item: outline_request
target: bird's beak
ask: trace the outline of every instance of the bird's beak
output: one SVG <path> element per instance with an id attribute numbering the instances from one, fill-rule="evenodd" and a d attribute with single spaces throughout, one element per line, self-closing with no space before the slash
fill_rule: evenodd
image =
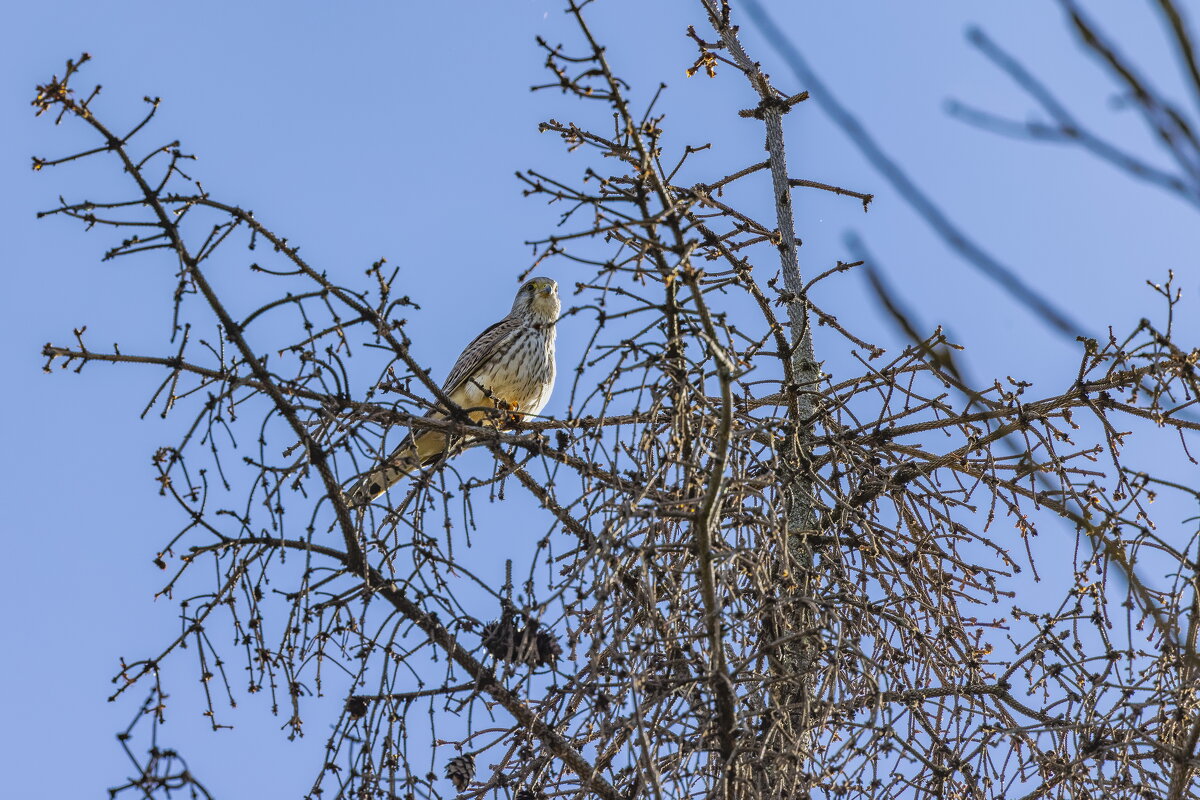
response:
<path id="1" fill-rule="evenodd" d="M 554 286 L 551 284 L 549 284 L 544 286 L 539 290 L 539 294 L 546 297 L 552 296 L 554 292 Z"/>

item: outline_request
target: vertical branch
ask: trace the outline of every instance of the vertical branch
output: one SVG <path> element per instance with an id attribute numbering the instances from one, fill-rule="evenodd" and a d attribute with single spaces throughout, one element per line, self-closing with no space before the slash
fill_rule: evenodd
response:
<path id="1" fill-rule="evenodd" d="M 815 399 L 820 374 L 813 347 L 807 297 L 801 277 L 782 120 L 792 105 L 808 95 L 802 94 L 790 99 L 779 94 L 742 46 L 735 27 L 729 23 L 727 6 L 718 11 L 711 0 L 703 0 L 712 24 L 728 53 L 761 99 L 753 115 L 763 120 L 779 240 L 777 244 L 785 289 L 791 339 L 788 357 L 796 385 L 786 387 L 793 424 L 788 455 L 792 469 L 785 472 L 783 491 L 786 505 L 786 537 L 773 568 L 778 587 L 788 587 L 802 602 L 785 604 L 785 617 L 764 617 L 763 639 L 767 652 L 778 649 L 771 661 L 777 691 L 772 692 L 776 724 L 783 725 L 792 740 L 777 749 L 782 761 L 778 770 L 798 754 L 800 766 L 811 758 L 810 709 L 814 694 L 813 677 L 816 652 L 810 637 L 788 635 L 816 628 L 812 607 L 802 600 L 813 595 L 814 554 L 807 537 L 817 526 L 810 473 L 812 427 L 815 415 Z"/>
<path id="2" fill-rule="evenodd" d="M 1168 795 L 1169 800 L 1182 800 L 1186 797 L 1195 769 L 1195 754 L 1200 738 L 1200 712 L 1198 708 L 1196 683 L 1197 669 L 1197 641 L 1200 636 L 1200 572 L 1193 570 L 1188 585 L 1192 598 L 1187 613 L 1187 630 L 1180 647 L 1178 693 L 1179 715 L 1187 723 L 1179 725 L 1179 734 L 1175 743 Z"/>
<path id="3" fill-rule="evenodd" d="M 807 95 L 791 99 L 783 97 L 771 86 L 768 78 L 748 55 L 738 38 L 737 31 L 713 6 L 711 0 L 703 0 L 711 21 L 734 61 L 743 72 L 760 98 L 760 103 L 753 116 L 763 119 L 765 130 L 765 148 L 768 154 L 767 165 L 771 174 L 775 211 L 779 237 L 778 248 L 785 289 L 788 293 L 787 306 L 792 339 L 791 361 L 798 385 L 809 387 L 798 396 L 799 412 L 803 420 L 812 416 L 814 404 L 812 392 L 818 377 L 808 317 L 808 304 L 798 264 L 798 250 L 787 165 L 782 119 L 793 103 Z"/>

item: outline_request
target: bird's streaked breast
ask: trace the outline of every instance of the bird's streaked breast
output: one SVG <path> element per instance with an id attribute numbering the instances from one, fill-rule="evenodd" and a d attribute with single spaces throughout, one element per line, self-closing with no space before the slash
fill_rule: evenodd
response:
<path id="1" fill-rule="evenodd" d="M 523 413 L 534 414 L 539 413 L 548 401 L 555 375 L 554 356 L 554 331 L 552 326 L 530 326 L 518 327 L 506 340 L 498 345 L 495 352 L 465 384 L 462 405 L 470 407 L 489 406 L 493 403 L 487 396 L 485 389 L 496 399 Z"/>

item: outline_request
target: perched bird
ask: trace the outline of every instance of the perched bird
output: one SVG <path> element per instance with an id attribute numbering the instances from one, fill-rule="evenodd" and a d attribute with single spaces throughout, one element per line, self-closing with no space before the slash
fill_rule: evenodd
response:
<path id="1" fill-rule="evenodd" d="M 539 414 L 549 400 L 555 379 L 555 325 L 560 309 L 556 281 L 537 276 L 525 282 L 518 291 L 509 314 L 476 337 L 459 356 L 442 387 L 443 392 L 475 422 L 483 422 L 493 416 L 490 411 L 497 409 L 523 415 Z M 389 457 L 359 479 L 347 493 L 349 505 L 360 505 L 375 499 L 407 474 L 447 452 L 456 443 L 448 434 L 437 431 L 414 431 Z M 448 419 L 446 409 L 438 408 L 426 415 L 431 418 Z"/>

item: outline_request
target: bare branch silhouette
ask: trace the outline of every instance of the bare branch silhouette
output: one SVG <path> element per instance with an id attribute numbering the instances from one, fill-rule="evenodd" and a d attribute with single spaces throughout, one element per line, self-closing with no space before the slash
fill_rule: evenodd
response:
<path id="1" fill-rule="evenodd" d="M 943 356 L 951 346 L 939 330 L 892 355 L 855 333 L 854 311 L 818 306 L 813 293 L 857 267 L 852 261 L 801 270 L 790 192 L 807 185 L 787 170 L 784 116 L 805 111 L 802 87 L 775 88 L 743 45 L 732 5 L 700 0 L 693 81 L 736 79 L 746 100 L 725 112 L 763 125 L 765 162 L 681 143 L 649 98 L 636 97 L 587 19 L 591 4 L 565 0 L 576 34 L 568 44 L 537 43 L 550 76 L 542 87 L 570 101 L 571 120 L 547 119 L 541 129 L 574 156 L 566 176 L 533 167 L 519 175 L 525 195 L 561 210 L 559 227 L 535 240 L 532 270 L 552 259 L 576 278 L 568 316 L 584 352 L 558 382 L 570 410 L 565 420 L 524 419 L 503 408 L 458 409 L 413 350 L 399 315 L 425 303 L 381 260 L 357 284 L 308 260 L 265 216 L 209 195 L 187 171 L 181 143 L 156 144 L 155 101 L 127 134 L 111 128 L 95 92 L 80 91 L 82 57 L 37 90 L 35 110 L 90 131 L 95 147 L 33 162 L 39 169 L 84 158 L 110 162 L 124 194 L 104 202 L 64 200 L 43 214 L 116 234 L 108 258 L 143 256 L 175 274 L 178 288 L 161 306 L 176 323 L 157 353 L 92 348 L 86 328 L 44 350 L 47 367 L 158 370 L 162 379 L 142 408 L 176 421 L 177 442 L 155 453 L 160 489 L 182 512 L 154 556 L 182 621 L 177 636 L 121 663 L 113 696 L 152 691 L 137 719 L 161 719 L 160 665 L 195 658 L 213 728 L 237 697 L 263 695 L 290 735 L 302 735 L 317 692 L 341 699 L 309 796 L 522 798 L 1081 797 L 1196 796 L 1198 582 L 1194 523 L 1156 517 L 1159 496 L 1200 497 L 1165 461 L 1193 461 L 1200 425 L 1183 416 L 1200 394 L 1200 351 L 1175 340 L 1184 301 L 1173 278 L 1146 291 L 1161 308 L 1128 334 L 1080 341 L 1078 367 L 1047 388 L 1011 376 L 976 385 Z M 413 471 L 371 504 L 351 505 L 344 491 L 413 434 L 431 431 L 471 446 Z M 207 792 L 180 758 L 153 742 L 118 793 Z M 500 583 L 482 568 L 472 534 L 512 526 L 509 503 L 533 514 Z M 825 326 L 840 374 L 816 360 L 812 326 Z M 759 219 L 734 197 L 770 192 L 771 219 Z M 1131 438 L 1152 443 L 1162 463 L 1125 455 Z M 1029 597 L 1031 571 L 1054 601 Z"/>

